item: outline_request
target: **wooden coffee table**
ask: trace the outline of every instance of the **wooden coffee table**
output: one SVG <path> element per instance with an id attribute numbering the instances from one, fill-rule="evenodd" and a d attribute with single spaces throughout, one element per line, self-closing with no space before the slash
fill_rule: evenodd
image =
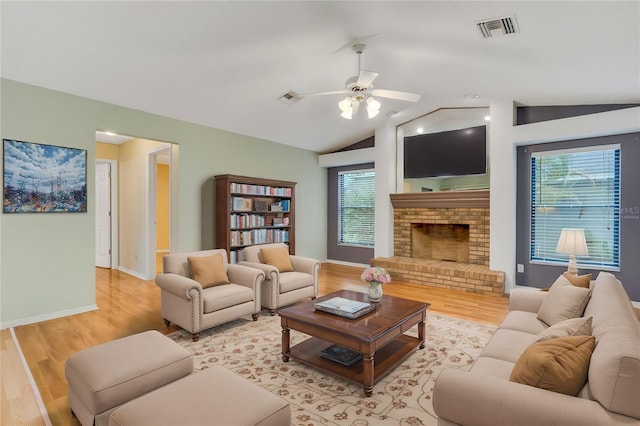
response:
<path id="1" fill-rule="evenodd" d="M 430 304 L 384 295 L 382 301 L 376 304 L 376 310 L 357 319 L 349 319 L 328 313 L 315 311 L 313 307 L 314 303 L 336 297 L 340 297 L 367 302 L 367 294 L 346 290 L 342 290 L 314 300 L 300 303 L 277 310 L 281 317 L 282 335 L 282 360 L 287 363 L 290 358 L 351 382 L 363 385 L 365 396 L 371 396 L 374 385 L 418 348 L 422 349 L 425 345 L 425 328 L 426 312 Z M 348 366 L 320 357 L 320 352 L 333 344 L 361 353 L 363 358 L 352 365 Z M 294 330 L 313 336 L 290 348 L 290 330 Z M 403 334 L 416 324 L 418 328 L 418 338 Z"/>

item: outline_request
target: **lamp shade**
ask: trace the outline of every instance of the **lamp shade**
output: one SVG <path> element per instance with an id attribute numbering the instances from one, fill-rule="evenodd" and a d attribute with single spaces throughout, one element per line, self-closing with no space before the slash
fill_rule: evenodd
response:
<path id="1" fill-rule="evenodd" d="M 556 247 L 556 253 L 581 256 L 586 256 L 589 254 L 583 229 L 567 228 L 563 228 Z"/>

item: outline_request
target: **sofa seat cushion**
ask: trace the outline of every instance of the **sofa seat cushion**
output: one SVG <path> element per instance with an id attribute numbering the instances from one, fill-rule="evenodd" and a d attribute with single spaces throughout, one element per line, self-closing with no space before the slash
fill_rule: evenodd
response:
<path id="1" fill-rule="evenodd" d="M 513 362 L 506 361 L 499 359 L 487 357 L 479 357 L 474 364 L 471 370 L 473 374 L 483 374 L 501 380 L 508 381 L 514 366 Z"/>
<path id="2" fill-rule="evenodd" d="M 291 410 L 289 404 L 277 396 L 220 365 L 213 365 L 204 371 L 193 374 L 121 406 L 111 414 L 109 426 L 146 426 L 169 425 L 192 426 L 211 425 L 278 426 L 291 424 Z"/>
<path id="3" fill-rule="evenodd" d="M 482 352 L 481 357 L 488 357 L 498 359 L 509 362 L 515 363 L 528 346 L 535 342 L 536 335 L 508 329 L 498 329 Z"/>
<path id="4" fill-rule="evenodd" d="M 255 293 L 250 288 L 232 283 L 208 288 L 203 291 L 204 313 L 209 313 L 244 303 L 254 301 Z"/>
<path id="5" fill-rule="evenodd" d="M 312 275 L 300 272 L 289 272 L 285 273 L 280 273 L 280 292 L 284 293 L 313 285 L 313 277 Z"/>
<path id="6" fill-rule="evenodd" d="M 509 312 L 500 326 L 500 329 L 509 329 L 537 335 L 547 329 L 548 327 L 545 323 L 539 320 L 536 312 L 528 312 L 515 310 Z"/>
<path id="7" fill-rule="evenodd" d="M 191 373 L 193 366 L 193 354 L 159 332 L 154 330 L 125 337 L 92 347 L 81 351 L 68 358 L 65 365 L 65 376 L 74 395 L 79 399 L 86 410 L 96 415 Z"/>

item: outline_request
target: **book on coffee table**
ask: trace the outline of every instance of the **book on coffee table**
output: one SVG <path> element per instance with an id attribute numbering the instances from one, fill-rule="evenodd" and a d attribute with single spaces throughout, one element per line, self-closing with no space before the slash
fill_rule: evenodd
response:
<path id="1" fill-rule="evenodd" d="M 349 366 L 360 360 L 363 357 L 360 353 L 350 350 L 335 344 L 321 351 L 321 357 L 344 365 Z"/>
<path id="2" fill-rule="evenodd" d="M 369 303 L 352 300 L 340 297 L 335 297 L 322 302 L 318 302 L 314 304 L 314 309 L 352 319 L 360 318 L 359 317 L 375 310 L 375 306 Z"/>

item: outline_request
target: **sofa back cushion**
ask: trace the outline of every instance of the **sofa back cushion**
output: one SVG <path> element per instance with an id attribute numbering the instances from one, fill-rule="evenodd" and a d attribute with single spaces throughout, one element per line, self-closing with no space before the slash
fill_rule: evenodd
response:
<path id="1" fill-rule="evenodd" d="M 592 316 L 592 330 L 596 340 L 596 347 L 591 358 L 588 376 L 589 387 L 594 398 L 610 411 L 640 419 L 640 405 L 638 399 L 640 392 L 640 323 L 627 294 L 619 281 L 610 273 L 600 272 L 593 286 L 591 299 L 585 311 L 585 316 Z"/>

